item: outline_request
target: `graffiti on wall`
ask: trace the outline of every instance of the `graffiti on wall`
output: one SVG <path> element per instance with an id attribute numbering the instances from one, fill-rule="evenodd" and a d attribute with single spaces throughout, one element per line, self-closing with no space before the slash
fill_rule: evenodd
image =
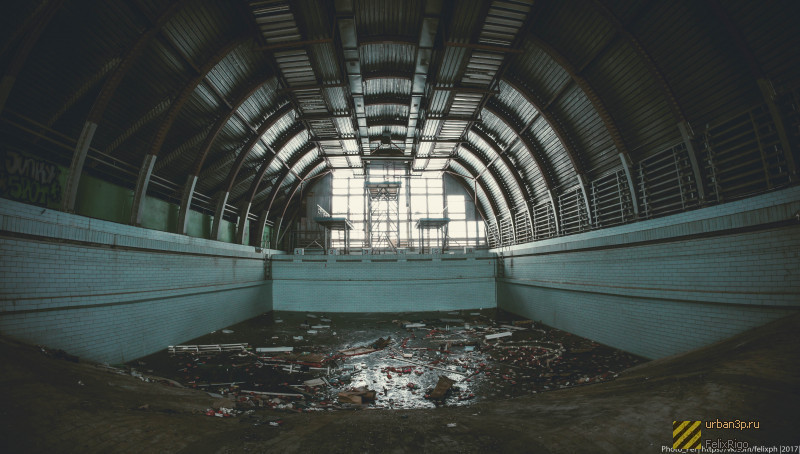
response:
<path id="1" fill-rule="evenodd" d="M 45 206 L 52 206 L 60 203 L 62 196 L 61 168 L 55 164 L 11 150 L 1 150 L 0 157 L 0 196 L 18 201 Z"/>

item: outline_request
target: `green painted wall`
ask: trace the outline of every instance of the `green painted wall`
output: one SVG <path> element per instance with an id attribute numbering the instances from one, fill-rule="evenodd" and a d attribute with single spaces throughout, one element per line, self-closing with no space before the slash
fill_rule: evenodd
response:
<path id="1" fill-rule="evenodd" d="M 0 197 L 57 210 L 60 209 L 68 172 L 66 168 L 24 152 L 8 149 L 0 149 Z M 133 191 L 83 173 L 77 192 L 75 211 L 79 215 L 125 224 L 129 224 L 133 195 Z M 175 232 L 180 206 L 147 196 L 145 200 L 141 227 L 162 231 Z M 211 235 L 212 216 L 190 210 L 187 225 L 187 236 L 209 239 Z M 220 234 L 220 241 L 235 243 L 236 225 L 223 219 Z M 245 233 L 245 245 L 249 240 L 249 228 Z M 268 238 L 269 230 L 264 237 Z"/>
<path id="2" fill-rule="evenodd" d="M 86 216 L 121 223 L 129 224 L 133 195 L 133 191 L 104 181 L 88 175 L 83 175 L 79 184 L 76 198 L 75 213 Z"/>
<path id="3" fill-rule="evenodd" d="M 213 216 L 208 215 L 193 211 L 189 211 L 187 225 L 187 235 L 193 237 L 209 239 L 210 238 L 212 221 L 213 221 Z"/>
<path id="4" fill-rule="evenodd" d="M 142 227 L 164 231 L 175 232 L 179 213 L 179 206 L 151 197 L 146 197 L 141 223 Z"/>
<path id="5" fill-rule="evenodd" d="M 84 174 L 79 185 L 76 203 L 76 213 L 87 216 L 122 223 L 128 223 L 133 199 L 133 191 L 112 184 Z M 173 233 L 176 229 L 180 206 L 147 196 L 145 202 L 141 223 L 141 227 Z M 187 235 L 195 237 L 209 239 L 211 234 L 211 225 L 213 217 L 190 210 L 187 228 Z M 231 243 L 235 242 L 236 225 L 223 219 L 220 234 L 220 241 Z"/>

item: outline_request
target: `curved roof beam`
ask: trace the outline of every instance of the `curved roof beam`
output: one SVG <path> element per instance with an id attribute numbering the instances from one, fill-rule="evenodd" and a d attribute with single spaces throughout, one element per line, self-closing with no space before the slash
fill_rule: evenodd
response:
<path id="1" fill-rule="evenodd" d="M 603 0 L 591 0 L 596 11 L 615 29 L 616 33 L 624 37 L 644 61 L 647 68 L 651 75 L 657 82 L 662 92 L 668 103 L 677 123 L 686 122 L 686 118 L 673 90 L 671 86 L 660 69 L 634 33 L 626 27 L 626 26 Z"/>
<path id="2" fill-rule="evenodd" d="M 258 128 L 252 137 L 246 142 L 231 168 L 223 186 L 222 192 L 230 192 L 234 185 L 237 177 L 246 159 L 257 144 L 260 142 L 273 154 L 273 160 L 277 157 L 281 149 L 291 140 L 307 131 L 301 122 L 295 122 L 290 129 L 286 131 L 286 135 L 274 147 L 262 141 L 262 135 L 284 117 L 294 111 L 289 105 L 285 105 L 274 113 L 263 123 Z"/>
<path id="3" fill-rule="evenodd" d="M 149 153 L 157 156 L 160 152 L 164 142 L 173 124 L 183 107 L 197 87 L 203 82 L 210 71 L 215 67 L 238 46 L 245 42 L 244 37 L 236 37 L 218 49 L 209 60 L 200 67 L 194 77 L 186 83 L 172 103 L 169 110 L 165 115 L 153 139 Z"/>
<path id="4" fill-rule="evenodd" d="M 259 186 L 260 185 L 267 170 L 275 160 L 279 160 L 284 166 L 285 170 L 281 172 L 279 179 L 282 182 L 290 173 L 295 175 L 298 179 L 302 180 L 302 176 L 294 171 L 292 167 L 302 160 L 303 158 L 317 148 L 312 142 L 306 145 L 307 150 L 305 152 L 301 150 L 295 154 L 295 158 L 285 161 L 279 159 L 277 154 L 270 160 L 265 160 L 261 166 L 253 180 L 240 208 L 239 224 L 237 229 L 236 240 L 238 244 L 243 244 L 244 234 L 244 224 L 248 217 Z"/>
<path id="5" fill-rule="evenodd" d="M 324 158 L 320 157 L 309 166 L 306 171 L 302 173 L 302 178 L 300 178 L 294 183 L 292 188 L 288 194 L 282 212 L 276 231 L 276 242 L 281 240 L 280 232 L 286 212 L 293 197 L 302 184 L 311 179 L 313 179 L 308 177 L 318 168 L 325 165 Z M 317 178 L 325 175 L 331 172 L 331 170 L 326 171 L 312 178 Z M 268 216 L 268 211 L 264 213 L 264 217 Z"/>
<path id="6" fill-rule="evenodd" d="M 540 104 L 523 86 L 508 79 L 503 80 L 518 92 L 532 105 L 536 108 L 554 132 L 564 148 L 575 170 L 577 183 L 583 193 L 584 201 L 586 205 L 587 215 L 591 225 L 591 210 L 589 204 L 589 198 L 584 168 L 571 142 L 567 141 L 567 137 L 560 123 L 545 109 L 540 108 Z M 551 192 L 550 197 L 555 214 L 557 214 L 556 205 L 556 200 L 557 194 Z M 629 170 L 630 168 L 628 159 L 622 159 L 623 167 L 630 178 Z M 634 201 L 636 200 L 635 190 L 632 186 L 629 178 L 630 191 Z M 638 204 L 634 203 L 635 212 L 638 213 Z M 560 226 L 557 220 L 556 229 L 560 231 Z M 623 158 L 626 156 L 621 154 Z"/>
<path id="7" fill-rule="evenodd" d="M 267 214 L 272 213 L 272 208 L 279 192 L 289 174 L 294 174 L 297 178 L 301 178 L 303 171 L 297 173 L 292 171 L 291 167 L 302 160 L 306 156 L 316 150 L 319 155 L 321 155 L 317 146 L 310 142 L 306 146 L 297 153 L 295 158 L 285 164 L 285 169 L 280 174 L 272 188 L 269 197 L 268 197 L 270 203 L 264 202 L 261 208 L 266 210 Z M 254 199 L 259 194 L 258 192 L 254 195 Z M 324 157 L 320 156 L 319 157 L 324 161 Z"/>
<path id="8" fill-rule="evenodd" d="M 511 145 L 506 146 L 504 149 L 501 149 L 495 140 L 479 129 L 473 126 L 471 131 L 488 144 L 491 149 L 497 154 L 487 165 L 486 170 L 490 170 L 492 165 L 499 159 L 508 170 L 514 179 L 518 189 L 524 200 L 525 206 L 529 211 L 529 213 L 533 213 L 532 209 L 534 197 L 530 192 L 528 187 L 521 178 L 520 173 L 508 157 L 507 153 Z"/>
<path id="9" fill-rule="evenodd" d="M 663 96 L 667 101 L 688 152 L 700 200 L 705 200 L 705 185 L 699 163 L 700 159 L 699 154 L 696 149 L 691 128 L 671 86 L 660 69 L 634 33 L 626 27 L 623 23 L 614 13 L 609 6 L 601 0 L 593 0 L 592 3 L 595 8 L 606 21 L 612 25 L 618 35 L 623 36 L 644 62 L 647 69 L 660 88 Z M 631 163 L 623 156 L 623 165 L 627 174 L 629 174 Z M 638 205 L 633 198 L 635 211 L 638 215 Z"/>
<path id="10" fill-rule="evenodd" d="M 293 109 L 281 109 L 288 110 L 281 115 L 276 114 L 272 116 L 260 126 L 256 133 L 245 146 L 237 157 L 228 174 L 221 190 L 218 192 L 214 218 L 211 235 L 213 239 L 218 239 L 219 231 L 224 211 L 237 177 L 243 165 L 246 158 L 260 140 L 272 154 L 272 159 L 266 160 L 271 164 L 275 159 L 285 164 L 283 160 L 278 157 L 281 149 L 292 140 L 296 137 L 308 131 L 299 123 L 295 123 L 294 126 L 295 131 L 290 130 L 284 137 L 277 149 L 273 147 L 261 140 L 261 136 L 271 127 L 284 115 L 290 113 Z"/>
<path id="11" fill-rule="evenodd" d="M 509 194 L 504 190 L 502 182 L 504 182 L 503 178 L 498 174 L 496 170 L 491 168 L 491 162 L 488 162 L 483 158 L 482 153 L 471 144 L 467 142 L 460 143 L 460 149 L 461 149 L 471 155 L 481 163 L 484 167 L 484 169 L 476 173 L 475 177 L 479 179 L 483 176 L 484 172 L 488 170 L 492 180 L 498 189 L 509 212 L 514 208 L 514 205 L 509 197 Z M 521 194 L 524 196 L 525 192 L 521 190 Z M 462 165 L 467 163 L 463 162 Z"/>
<path id="12" fill-rule="evenodd" d="M 521 177 L 519 171 L 510 160 L 507 155 L 505 150 L 501 149 L 494 140 L 483 131 L 474 126 L 468 131 L 475 134 L 488 145 L 495 154 L 494 157 L 487 155 L 486 168 L 480 172 L 479 177 L 486 171 L 492 172 L 492 166 L 499 160 L 512 176 L 519 192 L 527 204 L 534 197 L 529 192 L 527 186 Z M 468 145 L 477 152 L 482 151 L 467 140 L 461 146 Z M 495 172 L 495 179 L 501 180 L 500 176 Z"/>
<path id="13" fill-rule="evenodd" d="M 241 141 L 236 147 L 231 149 L 226 152 L 222 153 L 210 164 L 206 164 L 198 174 L 198 178 L 203 178 L 207 175 L 217 172 L 223 167 L 230 163 L 235 161 L 241 151 L 254 136 L 260 136 L 257 128 L 252 127 L 252 125 L 244 125 L 252 132 L 241 139 Z M 286 134 L 297 128 L 302 128 L 305 126 L 295 118 L 295 121 L 283 132 Z M 292 112 L 296 112 L 288 105 L 288 112 L 282 112 L 282 118 Z M 272 117 L 278 112 L 276 111 L 265 120 L 272 122 Z M 287 109 L 287 105 L 282 105 L 279 110 Z M 271 148 L 265 145 L 263 138 L 262 143 L 267 150 Z M 210 151 L 209 156 L 213 154 Z"/>
<path id="14" fill-rule="evenodd" d="M 467 193 L 470 197 L 478 213 L 485 222 L 487 217 L 477 198 L 477 195 L 473 187 L 471 187 L 466 183 L 467 179 L 464 175 L 454 172 L 450 170 L 445 170 L 444 172 L 454 177 L 456 181 Z"/>
<path id="15" fill-rule="evenodd" d="M 318 156 L 307 166 L 302 171 L 298 172 L 290 171 L 290 166 L 277 177 L 274 185 L 270 188 L 269 203 L 266 199 L 257 209 L 251 210 L 259 213 L 259 224 L 265 223 L 273 212 L 272 208 L 277 198 L 278 193 L 290 173 L 294 174 L 298 180 L 294 183 L 295 187 L 292 190 L 287 205 L 299 185 L 306 180 L 310 173 L 321 165 L 327 165 L 326 161 L 314 144 L 309 143 L 310 146 L 307 151 L 298 153 L 298 158 L 295 160 L 293 165 L 300 161 L 313 151 L 317 150 Z M 255 191 L 250 202 L 251 207 L 254 200 L 261 194 L 268 190 L 266 187 L 263 191 Z M 287 210 L 285 205 L 283 213 Z M 255 189 L 259 186 L 255 184 Z M 279 223 L 278 229 L 281 228 Z"/>
<path id="16" fill-rule="evenodd" d="M 99 84 L 118 66 L 121 61 L 121 57 L 117 56 L 113 56 L 101 67 L 64 101 L 60 108 L 48 118 L 45 124 L 51 128 L 79 102 L 91 91 Z"/>
<path id="17" fill-rule="evenodd" d="M 463 142 L 474 124 L 478 121 L 481 110 L 493 95 L 499 92 L 499 83 L 510 66 L 509 51 L 518 50 L 524 37 L 523 31 L 529 29 L 535 16 L 534 12 L 535 6 L 529 3 L 528 7 L 518 4 L 514 14 L 522 18 L 503 17 L 504 2 L 495 2 L 491 0 L 484 0 L 477 8 L 477 21 L 466 43 L 456 44 L 450 35 L 450 30 L 446 30 L 443 37 L 445 44 L 468 48 L 458 72 L 459 87 L 453 87 L 456 93 L 448 97 L 445 110 L 446 114 L 450 115 L 454 109 L 466 118 L 453 122 L 441 121 L 438 126 L 436 136 L 448 130 L 448 135 L 457 135 Z M 500 28 L 507 46 L 499 46 L 478 44 L 485 31 Z M 441 72 L 443 54 L 435 66 Z M 436 91 L 440 89 L 438 80 L 432 85 Z M 469 93 L 480 96 L 464 96 Z M 466 78 L 468 87 L 463 83 Z"/>
<path id="18" fill-rule="evenodd" d="M 478 169 L 474 168 L 467 160 L 457 160 L 458 163 L 472 175 L 473 179 L 481 188 L 484 192 L 489 202 L 494 216 L 496 217 L 502 214 L 502 212 L 498 206 L 493 194 L 486 185 L 484 179 L 478 178 L 479 173 Z M 507 207 L 508 205 L 507 200 L 505 200 Z M 503 194 L 501 189 L 501 194 Z"/>
<path id="19" fill-rule="evenodd" d="M 274 2 L 274 13 L 260 18 L 264 20 L 276 20 L 296 29 L 301 41 L 292 45 L 295 49 L 291 56 L 278 52 L 266 52 L 267 62 L 279 81 L 280 85 L 299 115 L 298 120 L 303 123 L 311 139 L 324 155 L 327 142 L 339 142 L 338 146 L 330 147 L 336 149 L 345 147 L 341 139 L 343 134 L 338 123 L 331 118 L 336 114 L 328 101 L 325 90 L 334 86 L 347 87 L 342 80 L 345 76 L 338 53 L 333 59 L 335 65 L 332 77 L 326 79 L 315 61 L 312 43 L 316 40 L 308 38 L 311 31 L 305 30 L 295 2 L 283 0 Z M 257 19 L 248 8 L 248 2 L 239 2 L 239 11 L 256 31 L 259 43 L 266 44 L 265 40 L 269 39 L 257 25 Z M 335 22 L 331 22 L 332 28 L 313 30 L 317 34 L 322 33 L 326 42 L 335 43 Z M 316 120 L 309 117 L 323 110 L 323 117 Z M 312 82 L 312 86 L 305 86 L 307 82 Z M 348 101 L 348 110 L 352 107 Z M 276 42 L 275 46 L 283 47 Z M 308 104 L 312 100 L 313 107 Z"/>
<path id="20" fill-rule="evenodd" d="M 714 14 L 726 29 L 740 54 L 746 62 L 751 75 L 754 79 L 767 106 L 779 137 L 789 171 L 790 181 L 798 181 L 798 170 L 795 158 L 797 150 L 793 150 L 784 120 L 779 107 L 775 102 L 777 95 L 771 81 L 768 80 L 762 68 L 739 28 L 733 22 L 721 3 L 717 0 L 707 0 Z"/>
<path id="21" fill-rule="evenodd" d="M 105 82 L 96 98 L 88 115 L 76 144 L 65 186 L 65 196 L 62 202 L 62 211 L 73 212 L 78 187 L 86 156 L 99 123 L 102 119 L 106 109 L 118 87 L 140 55 L 158 35 L 165 24 L 179 11 L 193 0 L 179 0 L 168 4 L 147 31 L 141 35 L 133 45 L 129 48 L 114 72 Z"/>
<path id="22" fill-rule="evenodd" d="M 226 99 L 222 99 L 225 106 L 225 114 L 218 117 L 216 121 L 211 126 L 205 138 L 198 148 L 199 151 L 196 156 L 190 171 L 190 175 L 199 175 L 213 144 L 223 129 L 234 116 L 238 117 L 243 123 L 248 123 L 238 113 L 238 109 L 253 96 L 260 89 L 272 80 L 272 78 L 265 79 L 257 78 L 247 85 L 239 96 L 231 102 Z M 163 157 L 155 167 L 157 171 L 173 161 L 178 157 L 178 153 L 174 152 Z M 244 125 L 248 127 L 251 125 Z"/>
<path id="23" fill-rule="evenodd" d="M 262 81 L 252 85 L 236 102 L 230 106 L 227 114 L 219 118 L 210 131 L 201 147 L 194 164 L 192 172 L 188 176 L 184 187 L 179 210 L 178 222 L 176 226 L 178 230 L 176 233 L 186 234 L 188 213 L 191 206 L 191 202 L 194 196 L 194 191 L 204 162 L 209 153 L 214 142 L 223 128 L 236 113 L 237 109 L 245 102 L 259 89 L 268 81 Z M 291 108 L 288 103 L 282 106 L 272 115 L 264 123 L 273 126 L 278 120 L 291 111 Z M 243 156 L 250 151 L 244 148 L 248 145 L 245 144 L 242 151 L 239 156 Z M 259 130 L 252 131 L 256 137 L 260 138 Z"/>
<path id="24" fill-rule="evenodd" d="M 630 159 L 630 154 L 626 145 L 613 118 L 602 100 L 586 79 L 580 74 L 585 67 L 607 46 L 610 41 L 604 46 L 601 46 L 582 68 L 578 68 L 567 59 L 563 53 L 537 35 L 529 31 L 527 36 L 531 41 L 537 45 L 555 61 L 567 71 L 567 72 L 584 93 L 592 104 L 603 122 L 617 149 L 617 151 Z"/>
<path id="25" fill-rule="evenodd" d="M 480 188 L 489 204 L 492 211 L 491 216 L 484 211 L 485 216 L 484 220 L 487 221 L 491 217 L 496 218 L 500 212 L 490 192 L 483 181 L 476 178 L 476 174 L 472 168 L 463 161 L 455 161 L 455 163 L 464 168 L 471 176 L 472 181 L 476 186 Z M 458 172 L 453 172 L 456 174 L 461 176 L 466 179 L 464 175 L 459 174 Z"/>
<path id="26" fill-rule="evenodd" d="M 251 224 L 250 231 L 250 245 L 258 248 L 261 244 L 262 237 L 263 239 L 265 227 L 268 221 L 267 215 L 268 215 L 267 211 L 261 210 L 256 225 Z M 323 176 L 331 172 L 330 170 L 310 178 L 308 176 L 321 167 L 324 167 L 326 163 L 322 157 L 318 157 L 315 161 L 300 174 L 296 187 L 299 188 L 299 185 L 306 181 Z M 288 201 L 287 202 L 287 206 L 294 194 L 297 188 L 294 188 Z M 277 228 L 281 228 L 280 224 Z"/>
<path id="27" fill-rule="evenodd" d="M 539 113 L 545 120 L 556 136 L 564 148 L 576 174 L 580 175 L 585 173 L 584 167 L 580 159 L 580 156 L 569 137 L 561 125 L 547 109 L 547 107 L 541 103 L 521 84 L 509 78 L 505 78 L 502 80 L 523 96 L 530 104 L 536 108 Z"/>
<path id="28" fill-rule="evenodd" d="M 196 74 L 183 87 L 171 104 L 154 137 L 149 151 L 144 160 L 138 176 L 131 209 L 131 225 L 140 225 L 143 207 L 143 201 L 146 195 L 150 178 L 156 159 L 171 128 L 183 107 L 198 86 L 206 80 L 206 75 L 237 47 L 245 41 L 244 37 L 238 36 L 221 46 L 202 66 L 195 68 Z M 191 62 L 190 57 L 180 52 L 184 61 Z"/>
<path id="29" fill-rule="evenodd" d="M 258 207 L 252 210 L 266 214 L 267 218 L 272 214 L 276 213 L 272 209 L 276 201 L 282 200 L 278 194 L 289 176 L 289 172 L 283 172 L 275 179 L 275 183 L 271 186 L 265 187 L 256 193 L 254 200 L 258 199 L 261 194 L 268 193 L 268 195 Z M 322 165 L 328 166 L 324 156 L 319 155 L 299 172 L 291 172 L 296 176 L 296 180 L 293 185 L 301 184 L 311 172 Z M 304 158 L 313 151 L 318 149 L 314 147 L 303 153 L 298 162 Z"/>
<path id="30" fill-rule="evenodd" d="M 483 108 L 496 116 L 499 120 L 505 124 L 508 129 L 514 133 L 515 139 L 505 146 L 503 150 L 498 151 L 499 145 L 496 141 L 481 131 L 473 127 L 473 131 L 477 134 L 493 147 L 499 153 L 499 157 L 505 160 L 509 166 L 513 166 L 508 160 L 507 153 L 517 141 L 520 141 L 532 157 L 545 183 L 547 194 L 547 200 L 550 204 L 554 214 L 555 224 L 556 230 L 559 231 L 558 216 L 558 206 L 556 202 L 557 197 L 556 192 L 556 187 L 549 172 L 550 167 L 544 159 L 535 151 L 541 149 L 541 147 L 536 147 L 524 136 L 524 132 L 532 126 L 542 113 L 537 108 L 537 114 L 522 127 L 519 131 L 514 128 L 510 119 L 509 120 L 503 112 L 493 109 L 488 105 Z M 531 216 L 531 222 L 533 225 L 533 200 L 534 198 L 526 186 L 526 193 L 528 196 L 526 203 L 528 209 Z"/>
<path id="31" fill-rule="evenodd" d="M 515 139 L 505 146 L 503 150 L 499 152 L 501 156 L 506 154 L 518 140 L 529 152 L 535 163 L 537 168 L 545 183 L 546 188 L 550 191 L 554 190 L 556 186 L 552 179 L 550 165 L 535 151 L 542 148 L 534 145 L 524 134 L 538 119 L 541 114 L 538 110 L 536 115 L 518 130 L 514 127 L 511 119 L 503 112 L 488 105 L 483 108 L 485 109 L 496 117 L 515 135 Z M 493 140 L 489 143 L 495 143 L 499 149 L 499 144 Z"/>

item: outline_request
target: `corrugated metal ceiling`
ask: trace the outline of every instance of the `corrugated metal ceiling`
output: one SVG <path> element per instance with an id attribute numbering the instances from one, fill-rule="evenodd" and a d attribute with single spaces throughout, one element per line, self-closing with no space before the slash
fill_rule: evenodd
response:
<path id="1" fill-rule="evenodd" d="M 389 135 L 417 169 L 448 170 L 469 179 L 480 173 L 478 197 L 486 214 L 500 219 L 558 197 L 560 193 L 620 170 L 658 156 L 683 139 L 677 125 L 685 123 L 698 140 L 705 128 L 774 100 L 780 102 L 800 86 L 800 32 L 778 2 L 763 5 L 743 0 L 720 2 L 617 0 L 464 1 L 348 0 L 197 1 L 173 4 L 154 0 L 87 0 L 64 2 L 40 35 L 29 38 L 50 1 L 30 2 L 11 1 L 0 21 L 0 62 L 9 74 L 20 67 L 1 115 L 6 141 L 64 164 L 88 120 L 98 123 L 84 171 L 135 188 L 137 174 L 166 119 L 171 118 L 153 174 L 174 200 L 190 174 L 199 173 L 197 191 L 206 200 L 233 178 L 230 204 L 237 205 L 256 184 L 259 202 L 282 198 L 305 179 L 319 174 L 330 163 L 356 169 Z M 245 40 L 213 64 L 216 53 L 238 39 Z M 119 163 L 114 171 L 96 157 L 104 154 Z M 340 21 L 351 21 L 353 35 L 342 35 Z M 35 39 L 31 52 L 20 55 L 25 39 Z M 470 143 L 477 154 L 459 148 L 459 143 Z M 758 84 L 776 91 L 765 97 Z M 287 109 L 279 119 L 270 118 L 281 108 Z M 189 93 L 181 105 L 180 92 Z"/>

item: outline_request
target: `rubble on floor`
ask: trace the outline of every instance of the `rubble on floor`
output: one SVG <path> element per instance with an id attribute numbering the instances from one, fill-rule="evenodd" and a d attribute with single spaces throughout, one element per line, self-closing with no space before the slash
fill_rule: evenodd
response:
<path id="1" fill-rule="evenodd" d="M 280 313 L 280 319 L 273 321 L 271 313 L 221 331 L 224 337 L 215 332 L 197 340 L 198 344 L 174 346 L 129 365 L 130 374 L 150 381 L 205 390 L 222 403 L 206 412 L 209 416 L 230 417 L 263 409 L 309 412 L 364 408 L 371 409 L 430 408 L 436 406 L 466 405 L 475 400 L 507 398 L 609 380 L 622 370 L 643 361 L 634 356 L 528 320 L 495 322 L 492 311 L 447 313 L 457 317 L 443 317 L 437 312 L 406 314 L 350 314 L 335 316 L 312 314 Z M 212 343 L 219 340 L 228 340 L 234 332 L 238 343 Z M 310 339 L 303 338 L 311 326 L 318 332 Z M 322 321 L 327 325 L 310 325 L 309 320 Z"/>

